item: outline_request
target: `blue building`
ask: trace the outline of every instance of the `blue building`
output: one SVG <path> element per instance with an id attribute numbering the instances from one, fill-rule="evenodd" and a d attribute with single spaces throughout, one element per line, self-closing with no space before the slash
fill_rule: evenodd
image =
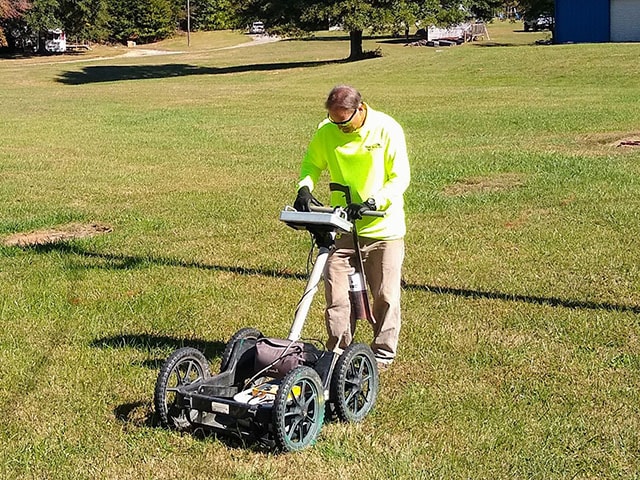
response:
<path id="1" fill-rule="evenodd" d="M 555 23 L 554 42 L 559 43 L 587 43 L 610 42 L 640 42 L 640 0 L 555 0 Z"/>

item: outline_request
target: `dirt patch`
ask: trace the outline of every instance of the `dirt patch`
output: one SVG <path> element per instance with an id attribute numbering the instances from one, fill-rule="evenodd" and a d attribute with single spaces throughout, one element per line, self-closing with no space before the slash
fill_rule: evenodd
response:
<path id="1" fill-rule="evenodd" d="M 640 136 L 636 136 L 634 137 L 626 138 L 618 141 L 615 145 L 617 147 L 640 147 Z"/>
<path id="2" fill-rule="evenodd" d="M 583 138 L 584 143 L 595 144 L 606 147 L 640 147 L 640 132 L 630 132 L 626 133 L 618 132 L 610 132 L 606 133 L 597 133 L 585 135 Z"/>
<path id="3" fill-rule="evenodd" d="M 473 177 L 462 179 L 455 183 L 444 188 L 443 193 L 448 196 L 460 196 L 470 194 L 495 193 L 508 190 L 522 186 L 525 182 L 525 176 L 521 174 L 511 173 L 504 173 L 491 176 Z"/>
<path id="4" fill-rule="evenodd" d="M 12 235 L 6 238 L 3 243 L 7 246 L 16 246 L 25 247 L 52 244 L 77 239 L 90 237 L 111 232 L 112 228 L 109 226 L 95 223 L 91 224 L 85 224 L 71 223 L 54 229 L 42 230 L 25 233 L 20 233 Z"/>
<path id="5" fill-rule="evenodd" d="M 172 51 L 151 49 L 139 48 L 135 48 L 121 55 L 121 57 L 138 57 L 147 56 L 170 55 L 181 54 L 186 52 L 180 51 Z"/>

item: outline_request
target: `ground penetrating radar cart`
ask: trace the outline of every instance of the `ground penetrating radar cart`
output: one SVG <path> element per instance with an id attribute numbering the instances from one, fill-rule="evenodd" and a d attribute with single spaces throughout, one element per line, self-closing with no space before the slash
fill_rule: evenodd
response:
<path id="1" fill-rule="evenodd" d="M 234 435 L 243 439 L 264 442 L 283 451 L 297 451 L 312 445 L 318 436 L 325 419 L 325 412 L 329 411 L 342 421 L 357 422 L 365 418 L 376 403 L 379 381 L 376 360 L 368 344 L 355 343 L 340 352 L 327 351 L 320 344 L 301 340 L 301 333 L 337 234 L 351 233 L 355 239 L 357 261 L 354 273 L 350 276 L 352 308 L 352 315 L 373 321 L 369 309 L 362 265 L 354 224 L 342 208 L 316 207 L 310 212 L 301 212 L 286 206 L 279 219 L 291 227 L 311 231 L 318 253 L 303 294 L 296 308 L 293 324 L 286 339 L 264 337 L 261 332 L 253 328 L 242 328 L 231 337 L 222 355 L 220 373 L 212 375 L 203 352 L 191 347 L 183 347 L 172 353 L 162 365 L 155 385 L 154 404 L 162 426 L 178 430 L 199 429 Z M 331 189 L 343 191 L 349 204 L 349 190 L 333 183 Z M 380 217 L 382 212 L 365 212 Z"/>

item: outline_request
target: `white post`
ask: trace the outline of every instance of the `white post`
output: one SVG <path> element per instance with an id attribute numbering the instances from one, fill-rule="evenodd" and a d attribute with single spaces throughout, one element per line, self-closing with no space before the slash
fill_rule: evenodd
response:
<path id="1" fill-rule="evenodd" d="M 190 46 L 190 0 L 187 0 L 187 32 L 188 46 Z"/>
<path id="2" fill-rule="evenodd" d="M 298 341 L 301 336 L 301 332 L 305 322 L 314 296 L 318 289 L 318 285 L 322 277 L 323 273 L 330 251 L 327 247 L 320 247 L 313 269 L 309 277 L 305 291 L 295 311 L 294 321 L 287 340 Z"/>

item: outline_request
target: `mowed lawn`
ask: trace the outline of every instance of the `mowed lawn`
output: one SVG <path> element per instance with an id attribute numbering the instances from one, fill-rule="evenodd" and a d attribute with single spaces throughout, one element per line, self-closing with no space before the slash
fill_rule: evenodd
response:
<path id="1" fill-rule="evenodd" d="M 640 145 L 640 44 L 535 45 L 549 33 L 523 33 L 521 23 L 497 23 L 489 26 L 490 39 L 451 48 L 412 47 L 401 39 L 366 38 L 365 50 L 381 49 L 383 57 L 347 63 L 349 39 L 340 33 L 233 48 L 252 39 L 235 31 L 193 34 L 191 48 L 184 37 L 134 49 L 99 47 L 86 54 L 0 60 L 0 479 L 161 479 L 194 478 L 247 480 L 292 478 L 393 479 L 570 479 L 638 478 L 640 474 Z M 360 424 L 326 423 L 314 448 L 288 456 L 218 438 L 175 433 L 158 428 L 151 401 L 159 366 L 173 350 L 185 344 L 203 349 L 216 372 L 226 340 L 239 328 L 253 326 L 270 336 L 286 337 L 304 284 L 309 238 L 277 221 L 280 209 L 293 202 L 299 163 L 316 125 L 324 118 L 323 102 L 330 88 L 341 82 L 357 86 L 371 106 L 393 115 L 405 128 L 412 167 L 412 184 L 406 196 L 409 229 L 404 273 L 403 326 L 398 362 L 382 374 L 380 395 L 374 412 Z M 54 243 L 9 245 L 30 232 L 76 232 L 76 236 Z M 303 332 L 303 337 L 325 339 L 320 293 Z M 370 328 L 361 324 L 357 340 L 370 342 Z M 326 181 L 317 196 L 326 197 Z M 79 235 L 93 228 L 95 236 Z"/>

